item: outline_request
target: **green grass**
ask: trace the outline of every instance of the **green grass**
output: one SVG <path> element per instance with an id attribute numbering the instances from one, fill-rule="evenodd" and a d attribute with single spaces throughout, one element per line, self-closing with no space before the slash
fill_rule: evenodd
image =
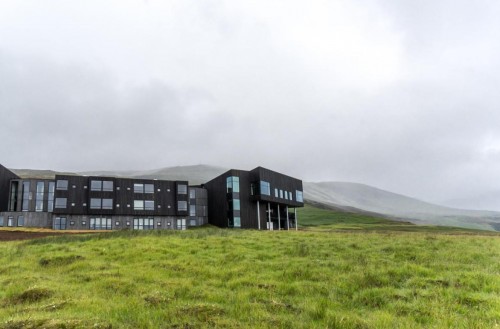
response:
<path id="1" fill-rule="evenodd" d="M 298 214 L 303 225 L 321 221 L 327 225 L 310 227 L 303 231 L 280 231 L 227 230 L 208 227 L 181 232 L 165 231 L 138 232 L 122 231 L 92 235 L 60 236 L 21 242 L 0 242 L 0 328 L 347 328 L 494 328 L 500 326 L 500 235 L 469 230 L 449 232 L 412 225 L 399 224 L 366 216 L 352 215 L 307 208 Z M 415 232 L 406 232 L 396 228 L 402 225 Z"/>

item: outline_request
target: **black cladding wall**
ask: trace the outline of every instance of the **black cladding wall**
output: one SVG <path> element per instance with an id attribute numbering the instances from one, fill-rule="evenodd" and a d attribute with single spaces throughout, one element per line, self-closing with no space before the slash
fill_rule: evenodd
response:
<path id="1" fill-rule="evenodd" d="M 54 214 L 95 215 L 125 215 L 148 216 L 187 216 L 189 211 L 178 209 L 179 201 L 188 202 L 187 185 L 188 187 L 188 181 L 173 181 L 104 177 L 92 176 L 92 177 L 61 175 L 56 175 L 56 183 L 55 198 L 67 198 L 67 208 L 58 208 L 54 207 Z M 92 209 L 91 205 L 92 199 L 112 199 L 112 205 L 111 209 Z M 109 182 L 113 184 L 112 190 L 108 191 L 103 190 L 99 191 L 92 189 L 92 181 Z M 138 210 L 134 209 L 134 201 L 153 201 L 153 209 L 149 210 Z M 153 191 L 150 193 L 139 193 L 134 190 L 134 184 L 148 184 L 153 185 Z M 57 180 L 68 180 L 68 188 L 63 190 L 57 188 Z M 182 188 L 179 190 L 179 186 L 185 186 L 186 193 L 178 193 L 185 190 Z"/>
<path id="2" fill-rule="evenodd" d="M 260 167 L 258 167 L 251 171 L 235 170 L 230 170 L 203 185 L 208 190 L 208 213 L 209 223 L 221 227 L 228 227 L 230 222 L 229 217 L 231 216 L 230 205 L 230 199 L 240 199 L 240 211 L 235 213 L 240 216 L 241 222 L 241 228 L 258 228 L 257 201 L 259 201 L 260 215 L 260 227 L 266 229 L 266 208 L 269 204 L 278 205 L 281 207 L 280 211 L 285 210 L 287 206 L 292 208 L 299 207 L 303 207 L 304 203 L 296 200 L 296 191 L 303 192 L 302 181 L 292 177 Z M 232 176 L 239 177 L 239 192 L 228 193 L 227 186 L 227 178 Z M 270 183 L 270 195 L 265 195 L 260 192 L 260 181 L 264 181 Z M 292 194 L 292 199 L 288 198 L 280 197 L 278 191 L 278 197 L 275 196 L 275 189 L 286 191 Z M 251 195 L 252 183 L 255 190 L 254 195 Z"/>
<path id="3" fill-rule="evenodd" d="M 6 168 L 4 166 L 0 165 L 0 211 L 7 211 L 8 209 L 9 197 L 10 181 L 13 179 L 19 179 L 19 177 L 15 174 Z"/>

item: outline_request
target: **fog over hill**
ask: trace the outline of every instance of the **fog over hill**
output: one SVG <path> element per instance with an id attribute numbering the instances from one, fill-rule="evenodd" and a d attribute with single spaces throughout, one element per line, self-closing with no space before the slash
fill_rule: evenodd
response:
<path id="1" fill-rule="evenodd" d="M 304 182 L 304 195 L 306 202 L 322 205 L 342 211 L 380 214 L 397 220 L 408 221 L 418 224 L 424 224 L 454 226 L 500 231 L 500 212 L 457 209 L 433 204 L 366 185 L 362 184 L 346 182 Z M 223 173 L 229 169 L 221 167 L 206 165 L 193 165 L 191 166 L 180 166 L 142 171 L 135 170 L 123 171 L 92 171 L 76 173 L 82 175 L 109 176 L 174 180 L 187 180 L 193 185 L 202 184 Z M 23 177 L 53 178 L 56 172 L 48 170 L 31 170 L 25 169 L 19 170 L 13 169 L 14 172 Z"/>

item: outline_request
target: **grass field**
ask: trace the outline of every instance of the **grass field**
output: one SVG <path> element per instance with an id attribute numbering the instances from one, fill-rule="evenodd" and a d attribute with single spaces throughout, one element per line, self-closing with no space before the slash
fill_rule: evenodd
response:
<path id="1" fill-rule="evenodd" d="M 320 328 L 500 328 L 500 235 L 490 232 L 417 226 L 364 216 L 333 212 L 306 206 L 299 214 L 301 222 L 307 229 L 300 231 L 278 231 L 227 230 L 208 227 L 181 232 L 163 231 L 140 232 L 126 231 L 89 235 L 58 236 L 20 242 L 0 242 L 0 328 Z"/>

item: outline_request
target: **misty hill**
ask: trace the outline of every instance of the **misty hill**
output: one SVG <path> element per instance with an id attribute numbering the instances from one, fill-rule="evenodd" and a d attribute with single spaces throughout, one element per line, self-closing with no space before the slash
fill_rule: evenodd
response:
<path id="1" fill-rule="evenodd" d="M 373 215 L 404 221 L 408 221 L 418 224 L 429 224 L 464 227 L 500 231 L 500 212 L 488 211 L 464 210 L 440 206 L 366 185 L 346 182 L 324 182 L 316 183 L 304 182 L 304 196 L 306 202 L 318 206 L 340 211 Z M 204 183 L 228 170 L 227 168 L 205 165 L 195 165 L 191 166 L 179 166 L 143 171 L 93 171 L 76 173 L 83 175 L 110 176 L 173 180 L 187 180 L 193 185 Z M 48 178 L 54 178 L 56 172 L 45 170 L 29 170 L 25 169 L 19 170 L 13 169 L 15 173 L 23 177 Z"/>
<path id="2" fill-rule="evenodd" d="M 445 207 L 433 204 L 402 195 L 386 191 L 363 184 L 344 182 L 328 182 L 312 183 L 304 182 L 304 197 L 308 200 L 328 205 L 350 211 L 357 209 L 381 214 L 403 220 L 409 220 L 418 224 L 432 224 L 494 230 L 500 230 L 500 212 L 488 211 L 466 210 Z"/>

